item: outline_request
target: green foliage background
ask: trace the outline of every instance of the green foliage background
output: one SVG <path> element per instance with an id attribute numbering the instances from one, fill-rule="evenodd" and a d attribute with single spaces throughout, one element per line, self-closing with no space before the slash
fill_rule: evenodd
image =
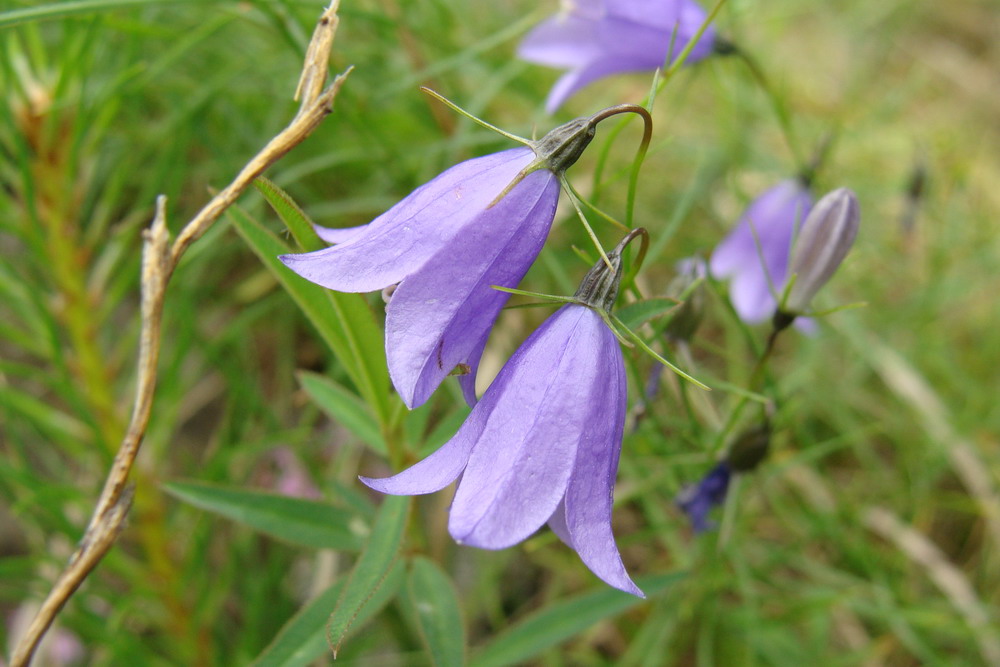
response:
<path id="1" fill-rule="evenodd" d="M 1000 411 L 997 406 L 1000 171 L 999 15 L 992 0 L 805 3 L 792 0 L 728 0 L 717 21 L 720 32 L 752 54 L 773 83 L 770 99 L 735 58 L 714 58 L 678 72 L 656 100 L 654 140 L 639 180 L 635 222 L 649 228 L 654 244 L 638 282 L 646 294 L 662 294 L 679 258 L 710 251 L 754 196 L 795 172 L 827 135 L 835 137 L 815 190 L 850 186 L 862 202 L 858 244 L 817 305 L 868 304 L 825 317 L 815 338 L 786 333 L 770 366 L 782 393 L 770 461 L 734 488 L 718 532 L 694 538 L 672 499 L 707 470 L 729 434 L 692 417 L 672 382 L 625 441 L 616 496 L 615 531 L 628 568 L 651 595 L 646 603 L 607 589 L 547 530 L 514 549 L 493 553 L 457 547 L 445 531 L 448 493 L 397 501 L 366 492 L 356 474 L 381 474 L 427 454 L 454 432 L 465 414 L 455 385 L 443 388 L 427 406 L 406 415 L 383 377 L 367 396 L 252 246 L 296 242 L 257 192 L 190 250 L 169 286 L 155 411 L 135 473 L 136 505 L 121 541 L 61 614 L 58 627 L 82 641 L 84 664 L 304 664 L 328 654 L 326 634 L 345 635 L 337 659 L 345 664 L 738 665 L 984 665 L 998 648 Z M 176 232 L 295 112 L 292 93 L 320 3 L 299 0 L 186 2 L 95 0 L 44 4 L 12 0 L 0 12 L 0 644 L 6 646 L 67 559 L 85 524 L 128 416 L 134 379 L 141 234 L 158 193 L 168 195 L 169 225 Z M 455 115 L 416 89 L 427 84 L 492 123 L 525 136 L 617 102 L 642 100 L 651 83 L 645 74 L 607 79 L 576 95 L 553 120 L 540 107 L 557 73 L 513 58 L 519 36 L 557 7 L 555 1 L 344 0 L 332 70 L 356 67 L 325 124 L 267 174 L 318 222 L 335 226 L 363 224 L 452 163 L 510 146 L 510 142 Z M 715 285 L 706 322 L 693 344 L 696 375 L 745 387 L 766 330 L 740 326 Z M 543 254 L 522 284 L 528 290 L 569 295 L 587 267 L 571 246 L 590 250 L 585 235 L 564 204 Z M 628 126 L 610 149 L 600 184 L 592 182 L 609 124 L 569 175 L 578 189 L 621 218 L 637 129 Z M 534 309 L 505 312 L 483 362 L 488 376 L 549 312 Z M 312 502 L 267 497 L 292 470 L 319 490 Z M 928 177 L 910 232 L 905 231 L 910 177 L 919 165 Z M 739 398 L 718 390 L 707 399 L 725 416 Z M 775 118 L 775 104 L 790 114 L 791 145 Z M 632 378 L 642 378 L 649 361 L 631 354 Z M 612 245 L 619 232 L 599 224 L 601 239 Z M 380 319 L 378 294 L 366 300 Z M 360 337 L 378 355 L 380 340 Z"/>

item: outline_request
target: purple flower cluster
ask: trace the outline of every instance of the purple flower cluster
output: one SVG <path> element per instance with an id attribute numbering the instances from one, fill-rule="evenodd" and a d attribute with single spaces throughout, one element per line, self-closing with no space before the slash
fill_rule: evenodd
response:
<path id="1" fill-rule="evenodd" d="M 447 523 L 451 535 L 458 543 L 485 549 L 502 549 L 524 541 L 546 523 L 600 579 L 624 592 L 644 596 L 626 571 L 612 532 L 612 502 L 626 416 L 627 388 L 623 359 L 610 313 L 618 294 L 624 248 L 643 230 L 635 230 L 591 268 L 576 295 L 532 333 L 510 358 L 478 401 L 475 392 L 477 370 L 490 330 L 510 295 L 500 288 L 515 288 L 539 254 L 553 222 L 565 170 L 575 163 L 594 136 L 598 121 L 631 110 L 647 120 L 643 146 L 648 145 L 651 118 L 644 108 L 621 105 L 563 125 L 522 147 L 472 159 L 451 167 L 364 226 L 316 231 L 332 246 L 315 252 L 281 256 L 283 263 L 304 278 L 330 289 L 348 292 L 382 291 L 386 299 L 385 346 L 390 379 L 407 407 L 423 405 L 448 375 L 456 374 L 472 411 L 455 436 L 427 458 L 388 478 L 360 478 L 368 486 L 385 494 L 416 495 L 436 492 L 459 480 Z M 750 204 L 733 231 L 715 250 L 707 268 L 702 260 L 688 262 L 672 289 L 684 297 L 665 333 L 672 342 L 691 340 L 701 320 L 705 301 L 701 285 L 707 273 L 731 281 L 730 296 L 737 315 L 752 323 L 773 317 L 777 331 L 800 315 L 846 254 L 858 229 L 857 201 L 849 190 L 834 191 L 812 208 L 812 197 L 803 182 L 786 180 Z M 608 74 L 659 69 L 690 45 L 691 61 L 711 52 L 715 36 L 710 27 L 691 45 L 707 16 L 693 0 L 575 0 L 559 15 L 538 26 L 519 47 L 522 58 L 569 69 L 549 95 L 547 107 L 552 112 L 581 87 Z M 698 532 L 709 528 L 708 512 L 724 500 L 732 475 L 756 466 L 767 452 L 768 430 L 748 435 L 700 482 L 677 499 Z M 647 351 L 669 366 L 639 338 L 626 330 Z"/>
<path id="2" fill-rule="evenodd" d="M 299 275 L 333 290 L 364 292 L 397 285 L 386 307 L 386 350 L 391 380 L 408 407 L 420 405 L 457 366 L 465 371 L 459 379 L 473 411 L 455 436 L 431 456 L 391 478 L 361 480 L 382 493 L 406 495 L 433 493 L 462 477 L 450 512 L 449 529 L 456 542 L 486 549 L 504 549 L 525 539 L 547 522 L 598 576 L 616 588 L 642 596 L 624 569 L 611 530 L 611 507 L 626 410 L 626 385 L 622 353 L 605 317 L 617 295 L 622 251 L 632 235 L 591 270 L 575 300 L 552 316 L 518 349 L 477 403 L 475 393 L 476 370 L 492 325 L 510 295 L 492 286 L 515 287 L 542 247 L 557 208 L 559 175 L 575 161 L 594 135 L 594 126 L 607 112 L 563 125 L 529 146 L 469 160 L 447 170 L 364 227 L 318 231 L 335 245 L 320 251 L 282 256 L 282 261 Z"/>

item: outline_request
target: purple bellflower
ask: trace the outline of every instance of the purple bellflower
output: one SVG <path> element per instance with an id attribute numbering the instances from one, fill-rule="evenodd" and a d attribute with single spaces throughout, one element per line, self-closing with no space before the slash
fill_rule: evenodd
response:
<path id="1" fill-rule="evenodd" d="M 599 311 L 607 312 L 617 296 L 623 246 L 607 254 L 615 269 L 611 271 L 601 260 L 588 274 L 572 302 L 548 318 L 509 359 L 455 436 L 432 455 L 392 477 L 382 479 L 360 478 L 367 486 L 386 494 L 409 495 L 434 493 L 461 477 L 449 514 L 449 532 L 460 544 L 492 550 L 507 548 L 528 538 L 546 522 L 598 577 L 615 588 L 643 597 L 625 570 L 611 529 L 612 499 L 625 419 L 627 388 L 622 354 L 616 338 Z"/>
<path id="2" fill-rule="evenodd" d="M 726 498 L 732 474 L 729 465 L 726 461 L 722 461 L 712 468 L 697 484 L 683 489 L 676 499 L 677 504 L 689 518 L 695 533 L 707 532 L 715 525 L 707 518 L 713 508 L 722 504 Z"/>
<path id="3" fill-rule="evenodd" d="M 311 253 L 283 255 L 280 259 L 300 276 L 327 288 L 347 292 L 372 292 L 399 283 L 386 307 L 385 342 L 389 375 L 405 404 L 411 408 L 421 405 L 451 372 L 458 368 L 463 392 L 470 405 L 475 403 L 475 374 L 490 328 L 510 295 L 490 286 L 515 287 L 538 255 L 551 226 L 558 201 L 560 175 L 576 161 L 593 138 L 599 121 L 617 113 L 638 112 L 631 105 L 622 105 L 562 125 L 536 141 L 522 140 L 527 146 L 468 160 L 452 167 L 416 190 L 368 225 L 343 229 L 318 229 L 320 236 L 337 245 Z"/>
<path id="4" fill-rule="evenodd" d="M 770 448 L 771 428 L 769 422 L 747 430 L 735 441 L 724 459 L 718 463 L 696 484 L 683 489 L 677 496 L 676 503 L 689 518 L 695 533 L 707 532 L 713 528 L 714 524 L 708 517 L 711 510 L 725 501 L 729 487 L 734 475 L 755 469 L 767 456 Z"/>
<path id="5" fill-rule="evenodd" d="M 527 35 L 518 48 L 518 56 L 530 62 L 570 70 L 553 86 L 546 103 L 546 110 L 551 114 L 577 91 L 597 79 L 618 73 L 654 71 L 675 59 L 685 48 L 706 20 L 706 12 L 693 0 L 564 0 L 561 12 L 538 25 Z M 709 26 L 688 55 L 687 62 L 693 62 L 710 54 L 714 44 L 714 30 Z"/>
<path id="6" fill-rule="evenodd" d="M 730 299 L 737 313 L 744 322 L 757 323 L 772 317 L 776 310 L 779 297 L 788 277 L 789 257 L 793 239 L 811 207 L 812 200 L 807 186 L 801 180 L 787 180 L 768 190 L 750 204 L 730 234 L 715 248 L 710 260 L 710 271 L 716 279 L 730 279 Z"/>

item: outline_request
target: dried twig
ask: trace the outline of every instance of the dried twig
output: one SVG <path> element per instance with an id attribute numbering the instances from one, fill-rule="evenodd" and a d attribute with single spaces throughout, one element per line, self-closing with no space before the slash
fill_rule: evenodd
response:
<path id="1" fill-rule="evenodd" d="M 171 245 L 166 223 L 166 200 L 163 195 L 157 198 L 155 217 L 149 229 L 145 231 L 141 283 L 141 328 L 135 400 L 129 424 L 83 538 L 12 654 L 11 667 L 24 667 L 29 664 L 38 645 L 63 606 L 110 549 L 124 525 L 133 495 L 126 484 L 148 424 L 155 387 L 161 335 L 161 323 L 166 287 L 184 252 L 225 212 L 259 175 L 307 137 L 331 111 L 335 97 L 350 70 L 338 75 L 326 89 L 329 57 L 338 23 L 337 10 L 340 1 L 333 0 L 319 20 L 308 49 L 296 94 L 301 106 L 291 123 L 252 158 L 232 182 L 215 196 L 181 231 Z"/>

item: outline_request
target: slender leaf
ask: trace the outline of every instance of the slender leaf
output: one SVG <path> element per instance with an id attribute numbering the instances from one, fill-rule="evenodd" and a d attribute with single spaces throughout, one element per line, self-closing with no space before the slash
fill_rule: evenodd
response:
<path id="1" fill-rule="evenodd" d="M 356 396 L 335 382 L 324 376 L 315 373 L 299 372 L 298 377 L 300 384 L 316 405 L 379 454 L 387 457 L 387 447 L 379 428 L 367 405 Z"/>
<path id="2" fill-rule="evenodd" d="M 356 622 L 362 610 L 376 595 L 385 582 L 397 559 L 411 499 L 407 496 L 387 496 L 378 514 L 368 543 L 351 572 L 347 582 L 327 625 L 327 635 L 335 657 L 350 627 Z"/>
<path id="3" fill-rule="evenodd" d="M 580 595 L 550 606 L 529 616 L 497 636 L 479 652 L 472 662 L 475 667 L 484 667 L 520 664 L 559 644 L 604 619 L 613 617 L 644 602 L 639 598 L 604 586 L 597 591 Z M 649 597 L 658 594 L 682 577 L 683 573 L 652 575 L 637 579 L 636 583 Z"/>
<path id="4" fill-rule="evenodd" d="M 273 640 L 251 665 L 255 667 L 304 667 L 330 651 L 326 636 L 326 626 L 331 612 L 343 592 L 346 580 L 339 580 L 299 610 L 282 628 Z M 398 561 L 386 577 L 382 585 L 359 611 L 351 627 L 356 630 L 377 614 L 395 595 L 402 583 L 405 566 L 402 561 Z"/>
<path id="5" fill-rule="evenodd" d="M 237 207 L 231 207 L 228 212 L 238 232 L 296 302 L 344 367 L 366 402 L 372 406 L 380 423 L 387 424 L 390 418 L 390 402 L 388 388 L 388 374 L 382 340 L 382 333 L 369 307 L 361 296 L 330 291 L 303 279 L 285 267 L 277 257 L 291 251 L 280 239 Z"/>
<path id="6" fill-rule="evenodd" d="M 204 3 L 206 0 L 77 0 L 52 2 L 39 6 L 13 10 L 0 13 L 0 29 L 21 23 L 33 21 L 53 20 L 81 14 L 104 12 L 116 9 L 145 6 L 190 3 Z M 215 0 L 220 3 L 227 0 Z"/>
<path id="7" fill-rule="evenodd" d="M 466 632 L 456 590 L 449 576 L 434 562 L 424 557 L 417 557 L 412 560 L 407 585 L 407 599 L 417 620 L 421 635 L 428 649 L 434 664 L 448 667 L 466 664 Z"/>
<path id="8" fill-rule="evenodd" d="M 259 491 L 194 482 L 174 482 L 164 485 L 165 490 L 182 501 L 230 519 L 282 540 L 310 547 L 344 550 L 359 550 L 363 545 L 367 527 L 362 519 L 353 513 L 334 505 Z"/>
<path id="9" fill-rule="evenodd" d="M 271 181 L 263 177 L 258 177 L 254 182 L 255 188 L 262 194 L 284 223 L 301 248 L 306 251 L 311 251 L 322 249 L 325 245 L 316 233 L 314 223 L 288 193 Z"/>

